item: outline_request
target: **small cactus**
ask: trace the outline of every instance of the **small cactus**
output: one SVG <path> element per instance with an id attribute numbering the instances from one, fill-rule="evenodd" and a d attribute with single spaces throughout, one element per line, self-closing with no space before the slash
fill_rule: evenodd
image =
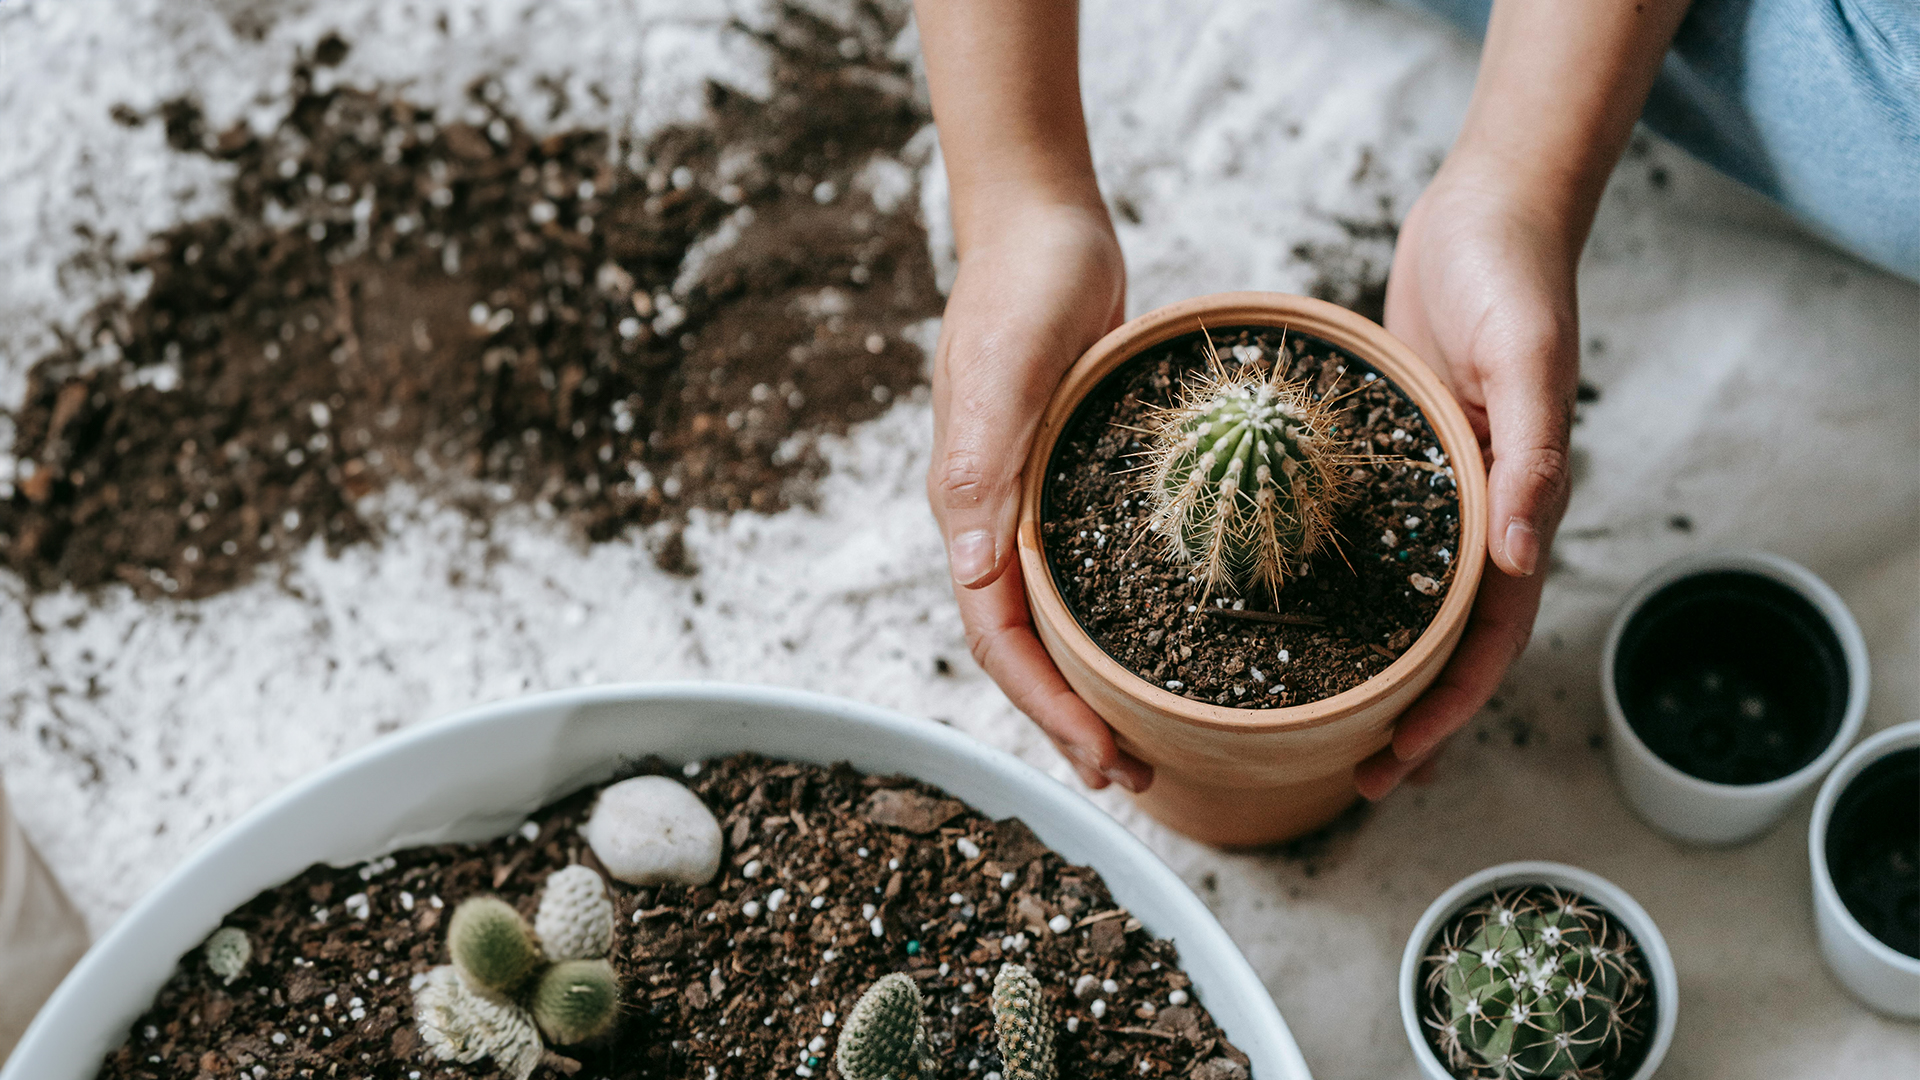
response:
<path id="1" fill-rule="evenodd" d="M 524 986 L 546 961 L 530 927 L 512 906 L 495 897 L 474 897 L 460 903 L 449 922 L 448 946 L 453 960 L 473 988 L 503 1000 L 509 999 Z"/>
<path id="2" fill-rule="evenodd" d="M 848 1014 L 836 1050 L 836 1063 L 844 1080 L 920 1080 L 933 1076 L 934 1067 L 927 1048 L 923 1021 L 924 1003 L 917 986 L 908 975 L 893 973 L 879 979 L 863 993 Z"/>
<path id="3" fill-rule="evenodd" d="M 204 949 L 209 969 L 217 976 L 221 977 L 224 985 L 232 985 L 245 970 L 252 957 L 251 941 L 245 932 L 235 927 L 223 926 L 215 931 L 205 942 Z"/>
<path id="4" fill-rule="evenodd" d="M 530 1005 L 536 1024 L 551 1043 L 558 1046 L 567 1046 L 589 1041 L 604 1035 L 612 1029 L 616 1020 L 619 1002 L 619 985 L 612 968 L 606 960 L 573 959 L 556 963 L 542 973 L 533 992 Z"/>
<path id="5" fill-rule="evenodd" d="M 542 1059 L 543 1047 L 532 1017 L 523 1008 L 476 993 L 456 967 L 447 965 L 430 970 L 416 992 L 416 1025 L 426 1046 L 439 1060 L 469 1064 L 490 1056 L 511 1080 L 527 1080 Z"/>
<path id="6" fill-rule="evenodd" d="M 598 958 L 607 955 L 612 945 L 614 908 L 600 875 L 587 867 L 575 864 L 549 875 L 534 921 L 534 930 L 548 959 L 555 961 Z"/>
<path id="7" fill-rule="evenodd" d="M 1572 896 L 1551 889 L 1545 893 L 1499 892 L 1467 909 L 1455 922 L 1435 954 L 1426 958 L 1431 1013 L 1426 1021 L 1435 1031 L 1448 1064 L 1463 1075 L 1490 1075 L 1504 1080 L 1583 1078 L 1597 1075 L 1602 1049 L 1610 1044 L 1617 1048 L 1635 1029 L 1635 1015 L 1645 995 L 1646 976 L 1629 958 L 1632 942 L 1605 913 Z"/>
<path id="8" fill-rule="evenodd" d="M 1005 963 L 996 975 L 991 996 L 991 1008 L 1006 1080 L 1056 1080 L 1056 1070 L 1053 1021 L 1040 982 L 1025 966 Z"/>
<path id="9" fill-rule="evenodd" d="M 1178 555 L 1194 566 L 1206 587 L 1243 591 L 1258 584 L 1276 590 L 1334 534 L 1334 511 L 1349 493 L 1344 468 L 1352 457 L 1333 449 L 1334 411 L 1309 392 L 1305 382 L 1289 383 L 1251 363 L 1229 373 L 1208 338 L 1209 372 L 1184 381 L 1178 405 L 1163 411 L 1151 437 L 1143 492 L 1153 510 L 1147 527 L 1168 539 Z"/>

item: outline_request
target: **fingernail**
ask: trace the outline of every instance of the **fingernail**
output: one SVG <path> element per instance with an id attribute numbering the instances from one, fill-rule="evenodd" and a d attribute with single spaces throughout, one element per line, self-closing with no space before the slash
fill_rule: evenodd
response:
<path id="1" fill-rule="evenodd" d="M 994 555 L 994 542 L 990 534 L 984 530 L 970 530 L 954 537 L 949 546 L 950 571 L 954 579 L 964 586 L 969 586 L 988 574 L 993 567 Z"/>
<path id="2" fill-rule="evenodd" d="M 1141 789 L 1132 776 L 1123 769 L 1116 767 L 1106 771 L 1104 775 L 1112 782 L 1117 784 L 1131 793 L 1138 794 Z"/>
<path id="3" fill-rule="evenodd" d="M 1510 521 L 1504 537 L 1504 546 L 1509 561 L 1522 576 L 1530 576 L 1535 572 L 1539 556 L 1539 544 L 1537 535 L 1528 522 L 1516 518 Z"/>
<path id="4" fill-rule="evenodd" d="M 1062 751 L 1083 771 L 1095 773 L 1100 772 L 1096 756 L 1085 748 L 1077 745 L 1065 745 Z"/>

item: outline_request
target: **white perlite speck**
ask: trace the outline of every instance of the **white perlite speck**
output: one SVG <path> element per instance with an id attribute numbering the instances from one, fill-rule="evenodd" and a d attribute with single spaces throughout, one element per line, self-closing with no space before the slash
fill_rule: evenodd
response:
<path id="1" fill-rule="evenodd" d="M 723 842 L 719 823 L 701 800 L 681 784 L 661 776 L 631 778 L 603 790 L 583 831 L 597 858 L 614 878 L 632 885 L 651 885 L 672 882 L 698 886 L 712 879 L 720 865 Z"/>

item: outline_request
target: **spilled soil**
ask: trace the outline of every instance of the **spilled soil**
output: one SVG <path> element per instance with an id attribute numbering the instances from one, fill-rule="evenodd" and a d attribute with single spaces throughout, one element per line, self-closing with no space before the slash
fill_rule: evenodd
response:
<path id="1" fill-rule="evenodd" d="M 666 521 L 655 555 L 670 569 L 685 568 L 675 526 L 694 507 L 725 513 L 805 505 L 824 466 L 812 438 L 872 417 L 923 380 L 924 357 L 904 333 L 940 311 L 912 172 L 899 155 L 929 119 L 915 102 L 907 70 L 864 42 L 891 41 L 904 14 L 868 9 L 858 37 L 792 12 L 767 36 L 775 91 L 765 103 L 712 86 L 706 118 L 636 143 L 587 130 L 537 136 L 502 107 L 499 86 L 482 80 L 457 119 L 377 89 L 317 89 L 314 70 L 344 59 L 352 44 L 331 35 L 294 71 L 293 107 L 274 131 L 210 130 L 194 101 L 175 101 L 148 115 L 116 109 L 124 124 L 162 124 L 175 149 L 233 163 L 229 212 L 165 231 L 123 269 L 151 275 L 145 296 L 106 305 L 31 369 L 10 455 L 0 454 L 0 558 L 38 589 L 126 582 L 143 595 L 209 596 L 317 539 L 333 550 L 380 536 L 371 498 L 395 481 L 419 485 L 485 519 L 495 506 L 528 503 L 596 540 Z"/>
<path id="2" fill-rule="evenodd" d="M 610 885 L 617 913 L 612 961 L 625 987 L 620 1028 L 605 1042 L 559 1049 L 536 1078 L 836 1077 L 834 1043 L 858 994 L 883 974 L 905 972 L 927 1000 L 926 1029 L 940 1078 L 983 1077 L 1001 1069 L 988 1001 L 993 976 L 1004 962 L 1026 964 L 1043 983 L 1054 1021 L 1060 1076 L 1086 1080 L 1153 1077 L 1248 1080 L 1248 1059 L 1226 1039 L 1183 972 L 1173 943 L 1154 937 L 1115 902 L 1097 871 L 1065 862 L 1016 818 L 995 822 L 924 783 L 743 755 L 709 763 L 687 783 L 719 816 L 728 842 L 721 874 L 703 887 Z M 249 935 L 254 961 L 231 985 L 209 972 L 203 952 L 192 951 L 99 1071 L 100 1080 L 341 1077 L 448 1080 L 505 1075 L 488 1060 L 471 1066 L 435 1061 L 414 1027 L 412 983 L 446 958 L 444 916 L 469 895 L 496 894 L 532 914 L 546 875 L 574 863 L 600 868 L 578 833 L 596 791 L 588 789 L 534 814 L 526 831 L 483 844 L 412 848 L 355 868 L 317 866 L 243 904 L 225 922 Z"/>

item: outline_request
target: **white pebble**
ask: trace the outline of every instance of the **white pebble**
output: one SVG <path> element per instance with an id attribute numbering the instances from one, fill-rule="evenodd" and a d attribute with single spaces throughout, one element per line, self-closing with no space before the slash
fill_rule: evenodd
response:
<path id="1" fill-rule="evenodd" d="M 1286 664 L 1290 662 L 1290 654 L 1287 649 L 1283 648 L 1277 652 L 1277 661 L 1281 664 Z"/>
<path id="2" fill-rule="evenodd" d="M 1098 984 L 1096 977 L 1090 974 L 1082 974 L 1075 981 L 1073 985 L 1073 995 L 1078 998 L 1086 998 L 1091 996 Z"/>
<path id="3" fill-rule="evenodd" d="M 876 906 L 870 903 L 862 905 L 862 919 L 869 919 L 873 918 L 877 912 Z"/>
<path id="4" fill-rule="evenodd" d="M 1173 1006 L 1182 1006 L 1188 1003 L 1190 997 L 1187 991 L 1183 989 L 1175 989 L 1168 994 L 1168 1003 Z"/>
<path id="5" fill-rule="evenodd" d="M 1014 872 L 1008 871 L 1002 874 L 1000 880 L 1000 884 L 1003 889 L 1011 888 L 1017 879 L 1017 875 Z"/>
<path id="6" fill-rule="evenodd" d="M 788 896 L 788 892 L 783 888 L 777 888 L 768 896 L 766 905 L 769 912 L 777 912 Z"/>
<path id="7" fill-rule="evenodd" d="M 870 928 L 872 936 L 877 937 L 884 937 L 884 927 L 882 921 L 879 917 L 875 916 L 870 920 Z"/>
<path id="8" fill-rule="evenodd" d="M 964 859 L 971 860 L 979 857 L 981 853 L 979 846 L 968 837 L 963 836 L 956 839 L 955 845 L 958 852 Z"/>
<path id="9" fill-rule="evenodd" d="M 837 957 L 837 951 L 832 949 L 828 949 L 823 952 L 822 957 L 823 962 L 833 962 Z"/>
<path id="10" fill-rule="evenodd" d="M 836 1014 L 830 1010 L 822 1013 L 821 1025 L 827 1027 L 833 1026 L 837 1019 Z"/>
<path id="11" fill-rule="evenodd" d="M 755 879 L 759 877 L 763 868 L 761 862 L 757 860 L 749 860 L 742 869 L 742 876 L 747 879 Z"/>
<path id="12" fill-rule="evenodd" d="M 1055 934 L 1065 933 L 1071 928 L 1072 922 L 1065 914 L 1057 914 L 1048 921 L 1048 928 Z"/>
<path id="13" fill-rule="evenodd" d="M 1066 1030 L 1070 1033 L 1077 1032 L 1079 1025 L 1079 1018 L 1076 1016 L 1069 1016 L 1065 1023 Z"/>
<path id="14" fill-rule="evenodd" d="M 1107 1010 L 1107 1004 L 1105 1000 L 1101 999 L 1096 999 L 1090 1006 L 1090 1011 L 1095 1019 L 1103 1018 Z"/>
<path id="15" fill-rule="evenodd" d="M 743 904 L 741 910 L 743 915 L 750 919 L 757 918 L 760 914 L 762 909 L 760 903 L 756 901 L 750 900 Z"/>
<path id="16" fill-rule="evenodd" d="M 824 905 L 825 901 L 823 896 L 815 896 L 809 902 L 809 907 L 814 910 L 820 910 Z"/>
<path id="17" fill-rule="evenodd" d="M 536 840 L 540 833 L 540 829 L 538 825 L 531 820 L 522 824 L 518 831 L 521 837 L 530 842 Z"/>
<path id="18" fill-rule="evenodd" d="M 1109 978 L 1102 981 L 1101 986 L 1103 992 L 1109 995 L 1113 995 L 1117 994 L 1119 987 L 1115 980 Z"/>
<path id="19" fill-rule="evenodd" d="M 583 831 L 597 858 L 615 879 L 638 886 L 673 882 L 692 885 L 706 884 L 718 870 L 724 846 L 719 823 L 698 796 L 676 782 L 660 776 L 634 777 L 603 790 Z"/>
<path id="20" fill-rule="evenodd" d="M 702 770 L 702 763 L 698 761 L 691 761 L 684 764 L 681 771 L 685 777 L 690 778 L 697 777 Z"/>

